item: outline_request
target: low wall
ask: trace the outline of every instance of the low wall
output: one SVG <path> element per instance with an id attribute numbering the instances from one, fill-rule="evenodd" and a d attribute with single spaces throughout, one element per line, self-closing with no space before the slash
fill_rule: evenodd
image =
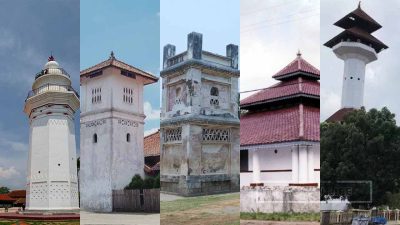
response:
<path id="1" fill-rule="evenodd" d="M 241 190 L 240 195 L 240 204 L 241 212 L 257 212 L 270 213 L 281 212 L 312 213 L 319 213 L 320 209 L 320 189 L 316 187 L 282 187 L 278 186 L 258 187 L 243 186 Z"/>

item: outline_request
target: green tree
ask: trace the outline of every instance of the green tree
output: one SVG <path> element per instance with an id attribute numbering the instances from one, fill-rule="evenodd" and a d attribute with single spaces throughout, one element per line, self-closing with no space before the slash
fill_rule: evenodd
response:
<path id="1" fill-rule="evenodd" d="M 160 188 L 160 174 L 158 174 L 154 179 L 153 188 Z"/>
<path id="2" fill-rule="evenodd" d="M 153 188 L 154 184 L 154 178 L 149 176 L 148 176 L 144 179 L 144 183 L 143 188 L 145 189 L 149 189 Z"/>
<path id="3" fill-rule="evenodd" d="M 322 190 L 335 190 L 337 186 L 336 181 L 343 180 L 367 180 L 372 181 L 372 188 L 373 205 L 380 205 L 388 203 L 387 192 L 394 193 L 399 193 L 400 187 L 400 164 L 398 161 L 400 154 L 400 130 L 395 121 L 395 115 L 386 108 L 380 110 L 372 109 L 368 112 L 363 108 L 347 115 L 341 123 L 329 123 L 325 122 L 321 124 L 321 170 Z M 350 200 L 364 200 L 369 199 L 369 188 L 365 186 L 361 189 L 358 185 L 352 192 Z M 321 197 L 327 193 L 321 192 Z"/>
<path id="4" fill-rule="evenodd" d="M 3 187 L 5 186 L 1 187 L 0 188 L 0 194 L 5 194 L 9 193 L 10 189 L 7 187 Z"/>
<path id="5" fill-rule="evenodd" d="M 136 174 L 132 179 L 130 183 L 124 188 L 127 189 L 142 189 L 144 186 L 144 182 L 141 176 L 137 174 Z"/>

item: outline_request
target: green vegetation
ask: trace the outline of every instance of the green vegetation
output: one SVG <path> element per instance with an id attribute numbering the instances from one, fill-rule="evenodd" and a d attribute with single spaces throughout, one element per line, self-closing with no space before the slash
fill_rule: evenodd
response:
<path id="1" fill-rule="evenodd" d="M 253 220 L 274 221 L 295 221 L 299 222 L 308 221 L 319 221 L 320 219 L 320 213 L 260 213 L 262 212 L 251 213 L 241 212 L 240 215 L 240 219 L 247 220 Z"/>
<path id="2" fill-rule="evenodd" d="M 399 196 L 386 193 L 400 193 L 400 176 L 399 178 L 400 164 L 397 159 L 400 154 L 400 129 L 396 124 L 395 115 L 386 108 L 381 110 L 373 109 L 367 112 L 364 108 L 351 113 L 345 117 L 343 123 L 327 123 L 325 122 L 321 124 L 321 172 L 321 180 L 326 182 L 321 183 L 321 190 L 337 190 L 341 187 L 336 181 L 344 180 L 363 181 L 372 181 L 372 199 L 375 206 L 392 204 L 399 206 Z M 368 185 L 356 185 L 352 188 L 349 200 L 369 200 L 370 189 Z M 321 197 L 328 193 L 321 193 Z M 360 206 L 354 205 L 356 208 Z M 393 199 L 395 196 L 397 200 Z"/>
<path id="3" fill-rule="evenodd" d="M 152 177 L 148 176 L 143 180 L 141 176 L 137 174 L 132 178 L 132 179 L 130 183 L 124 188 L 127 189 L 145 189 L 160 188 L 160 176 Z"/>
<path id="4" fill-rule="evenodd" d="M 3 187 L 5 186 L 1 187 L 0 188 L 0 194 L 5 194 L 9 193 L 10 189 L 7 187 Z"/>

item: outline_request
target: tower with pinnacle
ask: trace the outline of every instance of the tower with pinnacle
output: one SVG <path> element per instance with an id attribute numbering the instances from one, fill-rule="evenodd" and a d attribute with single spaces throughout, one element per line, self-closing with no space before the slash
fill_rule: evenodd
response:
<path id="1" fill-rule="evenodd" d="M 36 75 L 35 80 L 25 102 L 24 112 L 29 117 L 30 129 L 28 172 L 26 204 L 26 209 L 32 211 L 36 210 L 40 211 L 65 210 L 79 210 L 79 205 L 76 148 L 74 122 L 74 114 L 79 108 L 79 96 L 71 86 L 71 82 L 70 77 L 66 71 L 62 69 L 51 55 L 43 69 Z"/>

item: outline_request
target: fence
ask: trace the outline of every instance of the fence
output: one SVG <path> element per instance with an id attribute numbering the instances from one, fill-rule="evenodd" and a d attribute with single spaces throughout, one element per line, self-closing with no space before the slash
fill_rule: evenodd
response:
<path id="1" fill-rule="evenodd" d="M 120 212 L 151 212 L 160 213 L 160 189 L 143 189 L 141 190 L 113 190 L 113 211 Z"/>
<path id="2" fill-rule="evenodd" d="M 352 221 L 353 218 L 359 216 L 367 217 L 369 218 L 379 216 L 379 217 L 383 217 L 388 221 L 396 221 L 396 222 L 400 221 L 400 210 L 394 210 L 354 210 L 347 212 L 328 212 L 330 211 L 321 212 L 321 225 L 351 225 Z"/>

